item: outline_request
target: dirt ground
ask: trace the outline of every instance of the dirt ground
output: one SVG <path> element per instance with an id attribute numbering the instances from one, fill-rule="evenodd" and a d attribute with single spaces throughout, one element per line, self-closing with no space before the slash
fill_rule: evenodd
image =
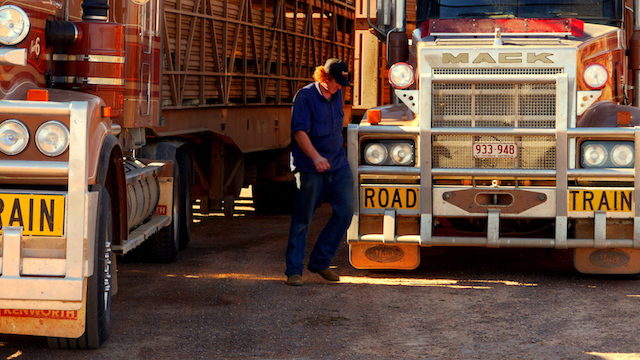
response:
<path id="1" fill-rule="evenodd" d="M 315 274 L 304 273 L 305 285 L 301 287 L 284 286 L 283 261 L 289 222 L 288 216 L 256 216 L 248 198 L 237 200 L 238 212 L 231 220 L 216 214 L 196 217 L 193 241 L 174 264 L 162 265 L 127 263 L 119 264 L 119 293 L 114 299 L 112 336 L 102 349 L 92 351 L 50 350 L 43 339 L 19 336 L 0 336 L 0 359 L 367 359 L 592 359 L 619 360 L 640 359 L 640 336 L 638 332 L 640 301 L 640 280 L 585 276 L 574 273 L 570 251 L 519 249 L 444 248 L 422 249 L 422 265 L 415 272 L 354 270 L 349 264 L 346 246 L 342 247 L 335 261 L 336 271 L 343 276 L 340 283 L 328 284 Z M 331 210 L 322 207 L 311 235 L 318 233 Z"/>

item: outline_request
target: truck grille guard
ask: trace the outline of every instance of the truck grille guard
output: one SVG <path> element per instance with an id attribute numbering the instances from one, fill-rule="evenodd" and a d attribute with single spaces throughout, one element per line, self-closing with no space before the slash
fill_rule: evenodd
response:
<path id="1" fill-rule="evenodd" d="M 420 90 L 396 91 L 399 96 L 415 114 L 419 114 L 419 126 L 366 126 L 350 125 L 347 134 L 349 160 L 354 180 L 355 209 L 352 224 L 347 233 L 349 243 L 364 242 L 417 244 L 424 246 L 436 246 L 457 245 L 497 247 L 535 247 L 564 249 L 581 247 L 598 248 L 624 247 L 640 249 L 640 176 L 640 146 L 635 146 L 635 161 L 633 169 L 569 169 L 568 159 L 570 139 L 589 136 L 604 136 L 630 140 L 640 145 L 640 127 L 628 128 L 599 127 L 595 128 L 568 127 L 568 112 L 566 96 L 569 92 L 567 74 L 562 73 L 530 76 L 522 75 L 474 75 L 472 82 L 553 81 L 556 85 L 556 119 L 554 128 L 438 127 L 432 127 L 430 116 L 421 114 L 431 114 L 432 82 L 470 82 L 469 77 L 448 74 L 434 76 L 428 73 L 420 75 Z M 501 214 L 499 209 L 488 209 L 486 237 L 461 237 L 433 236 L 432 231 L 434 213 L 432 183 L 434 176 L 513 177 L 545 177 L 555 179 L 555 238 L 526 238 L 500 237 L 499 223 Z M 555 140 L 555 169 L 433 168 L 431 152 L 433 135 L 453 135 L 536 136 L 552 136 Z M 568 226 L 568 179 L 577 177 L 600 177 L 613 178 L 634 183 L 633 200 L 633 239 L 606 239 L 606 212 L 594 211 L 594 239 L 569 239 L 567 234 Z M 383 234 L 359 234 L 360 200 L 360 178 L 363 174 L 420 176 L 420 210 L 413 213 L 420 216 L 420 235 L 395 235 L 396 211 L 392 209 L 383 210 Z M 359 165 L 359 136 L 371 134 L 418 134 L 419 162 L 416 167 L 372 166 Z"/>
<path id="2" fill-rule="evenodd" d="M 88 140 L 88 102 L 70 102 L 66 103 L 19 101 L 0 101 L 0 113 L 12 114 L 12 116 L 54 114 L 70 117 L 70 139 L 68 163 L 41 161 L 18 161 L 6 160 L 0 161 L 0 176 L 14 176 L 18 174 L 35 174 L 56 177 L 66 176 L 68 180 L 68 189 L 66 196 L 64 236 L 66 241 L 64 258 L 36 257 L 24 257 L 22 242 L 23 236 L 21 227 L 4 227 L 1 237 L 0 276 L 0 309 L 32 309 L 77 310 L 81 308 L 85 286 L 84 278 L 91 275 L 93 256 L 89 255 L 85 258 L 85 254 L 94 254 L 94 234 L 98 193 L 88 191 Z M 23 275 L 28 267 L 47 269 L 50 276 Z"/>

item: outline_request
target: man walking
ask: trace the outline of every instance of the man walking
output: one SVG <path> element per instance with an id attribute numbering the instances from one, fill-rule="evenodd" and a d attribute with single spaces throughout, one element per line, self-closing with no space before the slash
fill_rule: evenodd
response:
<path id="1" fill-rule="evenodd" d="M 296 194 L 286 255 L 286 285 L 299 286 L 303 284 L 302 275 L 305 248 L 309 226 L 316 209 L 324 199 L 329 202 L 333 210 L 331 217 L 316 241 L 309 259 L 308 270 L 318 274 L 328 281 L 339 281 L 339 276 L 332 271 L 329 266 L 351 221 L 353 205 L 353 181 L 346 155 L 342 133 L 343 113 L 342 86 L 349 86 L 347 64 L 338 59 L 331 58 L 322 66 L 318 66 L 313 75 L 314 82 L 300 89 L 295 97 L 292 111 L 291 130 L 293 139 L 292 144 L 292 152 L 298 190 Z"/>

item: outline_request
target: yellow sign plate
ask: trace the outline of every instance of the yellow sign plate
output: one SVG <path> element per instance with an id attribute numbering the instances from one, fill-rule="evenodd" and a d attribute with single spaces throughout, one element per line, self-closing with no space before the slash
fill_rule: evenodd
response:
<path id="1" fill-rule="evenodd" d="M 62 236 L 64 228 L 65 200 L 65 195 L 22 194 L 0 193 L 0 228 L 4 226 L 23 227 L 23 235 L 50 236 Z"/>
<path id="2" fill-rule="evenodd" d="M 621 212 L 633 212 L 633 190 L 569 190 L 568 199 L 568 211 L 598 211 Z"/>
<path id="3" fill-rule="evenodd" d="M 384 209 L 388 208 L 401 209 L 419 209 L 419 188 L 415 187 L 388 187 L 382 186 L 378 187 L 370 186 L 363 186 L 361 189 L 361 200 L 362 208 L 369 209 Z"/>

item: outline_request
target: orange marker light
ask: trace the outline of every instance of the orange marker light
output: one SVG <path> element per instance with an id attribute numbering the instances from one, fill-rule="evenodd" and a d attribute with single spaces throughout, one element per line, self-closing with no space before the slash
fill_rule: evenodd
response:
<path id="1" fill-rule="evenodd" d="M 111 116 L 111 107 L 105 106 L 101 108 L 101 114 L 103 118 L 110 118 Z"/>
<path id="2" fill-rule="evenodd" d="M 472 180 L 470 179 L 463 179 L 462 182 L 463 185 L 468 186 L 472 185 Z"/>
<path id="3" fill-rule="evenodd" d="M 32 101 L 49 101 L 48 90 L 44 89 L 29 89 L 27 93 L 27 100 Z"/>
<path id="4" fill-rule="evenodd" d="M 632 119 L 631 112 L 627 111 L 619 111 L 616 116 L 617 120 L 617 125 L 620 126 L 630 126 L 631 124 Z"/>
<path id="5" fill-rule="evenodd" d="M 370 124 L 375 125 L 379 124 L 381 121 L 381 110 L 373 109 L 371 109 L 367 111 L 367 120 Z"/>

